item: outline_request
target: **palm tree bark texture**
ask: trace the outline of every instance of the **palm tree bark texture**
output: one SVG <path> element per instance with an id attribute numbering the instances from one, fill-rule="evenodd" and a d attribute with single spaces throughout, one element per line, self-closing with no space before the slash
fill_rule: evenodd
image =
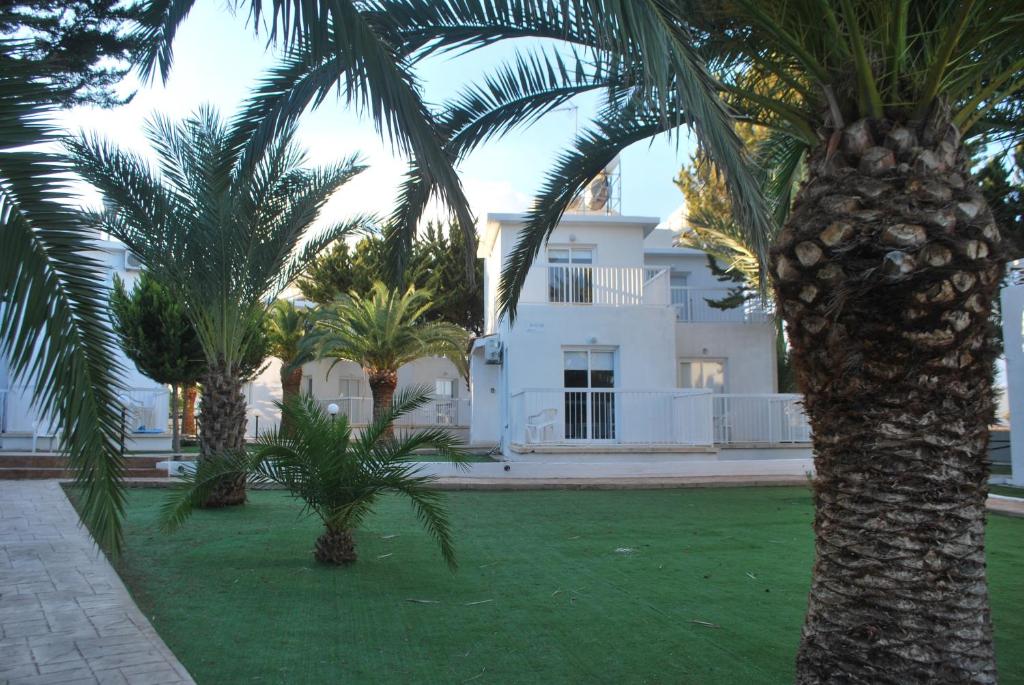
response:
<path id="1" fill-rule="evenodd" d="M 222 364 L 211 366 L 204 375 L 202 383 L 202 399 L 199 418 L 200 440 L 200 459 L 206 459 L 245 448 L 246 402 L 242 390 L 242 381 Z M 246 500 L 245 476 L 224 478 L 203 505 L 212 508 L 243 504 Z"/>
<path id="2" fill-rule="evenodd" d="M 374 421 L 378 420 L 385 410 L 390 407 L 396 390 L 398 380 L 397 371 L 389 369 L 367 369 L 368 381 L 371 391 L 373 404 L 372 409 L 372 417 Z M 388 433 L 392 432 L 389 427 Z"/>
<path id="3" fill-rule="evenodd" d="M 282 402 L 286 404 L 298 396 L 301 390 L 301 384 L 303 372 L 301 366 L 288 370 L 285 364 L 282 364 L 280 375 L 282 386 Z M 282 414 L 280 428 L 282 432 L 286 432 L 289 428 L 287 415 Z"/>
<path id="4" fill-rule="evenodd" d="M 771 266 L 815 440 L 816 567 L 797 662 L 798 683 L 996 683 L 984 553 L 988 428 L 994 416 L 992 303 L 1004 270 L 999 233 L 972 177 L 957 130 L 941 111 L 917 125 L 865 119 L 845 127 L 809 157 L 807 180 L 796 197 L 793 213 L 771 252 Z"/>
<path id="5" fill-rule="evenodd" d="M 335 530 L 329 527 L 325 527 L 325 531 L 316 540 L 314 555 L 317 561 L 334 565 L 345 565 L 357 561 L 357 555 L 353 533 L 351 529 Z"/>

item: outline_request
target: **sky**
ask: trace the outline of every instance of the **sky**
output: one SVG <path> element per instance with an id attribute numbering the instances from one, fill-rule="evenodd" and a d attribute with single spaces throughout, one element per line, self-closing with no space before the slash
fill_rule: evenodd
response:
<path id="1" fill-rule="evenodd" d="M 70 132 L 86 131 L 98 133 L 126 148 L 148 155 L 143 123 L 155 112 L 180 119 L 206 103 L 216 106 L 226 116 L 236 110 L 264 71 L 274 64 L 274 55 L 266 50 L 264 38 L 255 36 L 244 14 L 232 15 L 220 0 L 200 0 L 178 33 L 174 46 L 175 62 L 168 82 L 141 83 L 133 73 L 123 87 L 137 92 L 131 103 L 115 109 L 77 108 L 61 115 L 61 124 Z M 596 106 L 596 98 L 580 101 L 578 111 L 555 111 L 529 129 L 519 129 L 474 151 L 458 168 L 474 213 L 481 218 L 488 213 L 526 210 L 559 152 L 569 146 L 578 126 L 583 127 Z M 332 221 L 355 212 L 390 213 L 406 163 L 380 136 L 371 121 L 333 97 L 316 110 L 305 113 L 299 127 L 299 140 L 308 150 L 311 164 L 326 164 L 358 151 L 370 168 L 342 189 L 324 210 L 324 218 Z M 627 148 L 621 157 L 622 214 L 667 218 L 683 201 L 672 181 L 681 164 L 687 161 L 693 148 L 691 140 L 661 138 Z M 427 100 L 437 105 L 514 52 L 512 46 L 493 46 L 467 56 L 435 58 L 418 66 Z M 98 203 L 98 196 L 83 189 L 84 203 Z"/>

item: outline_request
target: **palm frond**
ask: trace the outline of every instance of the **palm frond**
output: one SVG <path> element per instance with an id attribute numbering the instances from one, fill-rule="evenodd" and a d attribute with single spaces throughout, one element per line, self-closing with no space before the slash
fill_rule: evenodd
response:
<path id="1" fill-rule="evenodd" d="M 24 381 L 32 387 L 32 407 L 57 426 L 61 450 L 65 452 L 78 484 L 83 486 L 82 517 L 102 546 L 116 554 L 121 549 L 124 497 L 121 480 L 124 468 L 119 448 L 119 409 L 116 397 L 121 371 L 113 355 L 114 343 L 106 324 L 103 267 L 86 254 L 96 238 L 62 202 L 69 194 L 64 163 L 54 155 L 26 148 L 57 140 L 56 132 L 45 123 L 50 113 L 47 94 L 10 55 L 14 45 L 4 40 L 0 45 L 5 66 L 0 72 L 0 228 L 4 236 L 4 250 L 0 260 L 0 311 L 0 351 L 7 358 L 12 381 Z"/>

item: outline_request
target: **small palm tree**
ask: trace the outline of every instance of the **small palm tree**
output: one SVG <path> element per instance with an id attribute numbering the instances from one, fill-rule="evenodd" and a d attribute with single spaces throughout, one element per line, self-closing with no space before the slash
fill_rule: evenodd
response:
<path id="1" fill-rule="evenodd" d="M 359 363 L 367 374 L 373 400 L 373 419 L 378 420 L 390 405 L 397 386 L 397 370 L 405 364 L 427 356 L 440 356 L 449 359 L 463 372 L 467 364 L 466 357 L 470 335 L 458 325 L 441 322 L 424 322 L 423 315 L 432 307 L 429 291 L 410 288 L 404 292 L 391 289 L 377 281 L 367 297 L 354 293 L 318 311 L 314 318 L 314 326 L 307 340 L 317 358 L 332 358 Z"/>
<path id="2" fill-rule="evenodd" d="M 157 116 L 149 124 L 146 132 L 157 155 L 160 173 L 154 172 L 144 160 L 95 137 L 85 136 L 67 142 L 76 171 L 105 195 L 107 210 L 86 214 L 91 224 L 121 240 L 181 302 L 201 341 L 207 369 L 201 381 L 200 445 L 202 458 L 243 447 L 246 422 L 246 402 L 242 390 L 243 378 L 260 362 L 251 358 L 262 341 L 264 315 L 279 294 L 325 246 L 367 223 L 362 217 L 327 227 L 311 236 L 306 234 L 333 193 L 364 168 L 354 157 L 321 169 L 306 168 L 304 152 L 294 143 L 295 127 L 276 129 L 272 145 L 257 149 L 247 145 L 246 129 L 235 121 L 226 126 L 215 110 L 206 107 L 179 123 Z M 244 483 L 228 483 L 210 498 L 209 507 L 244 503 Z"/>
<path id="3" fill-rule="evenodd" d="M 391 492 L 408 498 L 427 531 L 434 537 L 446 562 L 454 571 L 456 563 L 450 527 L 440 492 L 429 488 L 435 477 L 420 474 L 412 456 L 417 449 L 432 449 L 455 464 L 463 464 L 458 441 L 444 429 L 429 429 L 396 439 L 389 434 L 394 420 L 430 401 L 425 388 L 401 391 L 393 403 L 368 427 L 356 437 L 346 416 L 330 418 L 313 398 L 300 396 L 279 407 L 291 426 L 290 432 L 272 431 L 260 437 L 257 449 L 250 453 L 241 450 L 223 458 L 201 462 L 194 473 L 186 475 L 180 488 L 164 503 L 162 519 L 165 530 L 177 529 L 209 496 L 223 479 L 244 474 L 254 485 L 278 485 L 305 502 L 305 511 L 319 517 L 326 528 L 316 541 L 314 556 L 318 561 L 338 565 L 355 562 L 357 557 L 353 532 L 372 511 L 381 496 Z"/>
<path id="4" fill-rule="evenodd" d="M 282 402 L 286 405 L 299 395 L 302 377 L 302 365 L 313 358 L 300 344 L 306 332 L 309 311 L 285 300 L 277 300 L 268 312 L 265 324 L 267 342 L 269 354 L 281 361 L 280 377 L 282 388 Z M 287 430 L 287 417 L 282 414 L 281 431 Z"/>

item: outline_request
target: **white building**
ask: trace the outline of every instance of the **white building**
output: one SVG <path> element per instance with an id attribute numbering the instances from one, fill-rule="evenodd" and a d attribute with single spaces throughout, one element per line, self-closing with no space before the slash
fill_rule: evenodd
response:
<path id="1" fill-rule="evenodd" d="M 125 444 L 127 450 L 170 450 L 171 436 L 168 429 L 169 413 L 169 389 L 142 374 L 118 347 L 115 357 L 124 371 L 117 376 L 124 387 L 120 392 L 120 400 L 124 410 Z M 32 394 L 29 379 L 14 379 L 9 371 L 7 360 L 0 356 L 0 449 L 7 451 L 35 450 L 50 451 L 57 447 L 55 418 L 39 407 L 32 406 L 31 398 Z M 97 240 L 88 255 L 105 268 L 104 286 L 110 291 L 115 273 L 131 288 L 138 277 L 140 265 L 119 241 Z"/>
<path id="2" fill-rule="evenodd" d="M 777 394 L 775 328 L 771 315 L 753 301 L 734 309 L 717 309 L 707 302 L 723 298 L 729 290 L 708 270 L 705 252 L 673 246 L 673 231 L 656 230 L 657 218 L 588 214 L 566 214 L 539 255 L 524 284 L 514 324 L 498 315 L 498 281 L 526 218 L 520 214 L 490 214 L 482 233 L 478 255 L 484 259 L 486 335 L 476 342 L 471 356 L 472 416 L 471 441 L 478 444 L 497 442 L 508 460 L 564 459 L 618 461 L 624 464 L 677 459 L 766 459 L 787 461 L 791 472 L 801 473 L 810 468 L 809 430 L 796 395 Z"/>
<path id="3" fill-rule="evenodd" d="M 1001 293 L 1001 307 L 1007 386 L 1007 401 L 1009 410 L 1011 461 L 1011 483 L 1024 486 L 1024 260 L 1019 260 L 1010 266 L 1008 281 Z"/>

